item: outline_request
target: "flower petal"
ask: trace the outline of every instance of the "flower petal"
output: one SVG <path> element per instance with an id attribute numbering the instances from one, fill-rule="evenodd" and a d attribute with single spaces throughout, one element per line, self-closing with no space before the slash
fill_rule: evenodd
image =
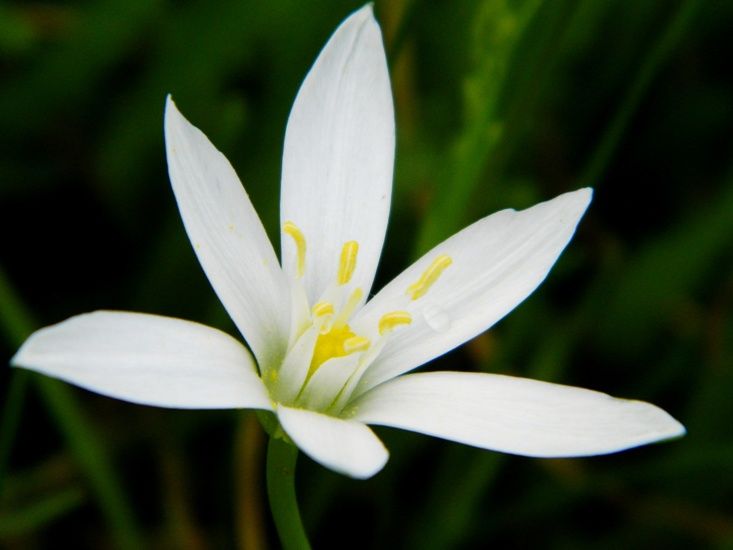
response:
<path id="1" fill-rule="evenodd" d="M 337 418 L 312 411 L 279 406 L 277 410 L 278 419 L 286 433 L 303 452 L 320 464 L 337 472 L 359 479 L 369 478 L 382 469 L 388 458 L 388 451 L 370 428 L 359 422 Z"/>
<path id="2" fill-rule="evenodd" d="M 180 212 L 190 240 L 208 278 L 227 311 L 250 346 L 262 367 L 279 362 L 287 344 L 290 305 L 288 287 L 272 246 L 250 201 L 235 172 L 227 160 L 209 141 L 204 134 L 183 117 L 169 96 L 166 104 L 165 129 L 169 174 Z"/>
<path id="3" fill-rule="evenodd" d="M 406 309 L 412 316 L 413 322 L 394 335 L 374 362 L 366 371 L 356 391 L 360 393 L 380 383 L 412 369 L 452 349 L 489 328 L 524 300 L 544 279 L 575 231 L 576 226 L 589 203 L 592 192 L 589 188 L 574 191 L 522 211 L 503 210 L 480 220 L 438 245 L 391 282 L 366 305 L 352 325 L 357 332 L 367 332 L 378 326 L 380 316 L 391 310 Z M 408 287 L 419 280 L 434 260 L 442 255 L 448 255 L 452 261 L 423 296 L 412 301 L 407 294 Z"/>
<path id="4" fill-rule="evenodd" d="M 358 259 L 352 281 L 368 295 L 382 248 L 390 204 L 394 154 L 394 117 L 388 70 L 379 27 L 373 17 L 371 5 L 367 5 L 344 21 L 327 43 L 301 86 L 289 117 L 284 147 L 281 204 L 281 223 L 292 222 L 302 230 L 307 244 L 306 253 L 305 284 L 310 304 L 314 303 L 336 278 L 342 247 L 345 242 L 354 240 L 359 243 Z M 286 271 L 292 274 L 296 271 L 295 248 L 291 238 L 282 233 L 283 263 Z"/>
<path id="5" fill-rule="evenodd" d="M 415 431 L 474 446 L 519 455 L 542 457 L 565 457 L 594 455 L 614 452 L 685 434 L 684 427 L 663 410 L 644 402 L 618 399 L 595 391 L 520 378 L 480 373 L 434 372 L 402 376 L 377 387 L 358 399 L 348 411 L 354 420 Z"/>
<path id="6" fill-rule="evenodd" d="M 73 317 L 61 323 L 41 329 L 29 337 L 12 360 L 12 364 L 55 377 L 101 394 L 136 403 L 165 407 L 201 409 L 242 408 L 272 409 L 265 387 L 258 376 L 251 356 L 244 346 L 225 333 L 203 325 L 178 319 L 138 313 L 99 311 Z"/>
<path id="7" fill-rule="evenodd" d="M 311 377 L 298 400 L 298 404 L 313 410 L 326 411 L 333 405 L 359 364 L 359 353 L 346 356 L 333 358 L 320 365 Z"/>
<path id="8" fill-rule="evenodd" d="M 263 376 L 271 376 L 275 373 L 274 379 L 270 385 L 273 396 L 278 402 L 292 402 L 298 395 L 307 377 L 313 352 L 319 333 L 318 327 L 311 327 L 304 332 L 290 349 L 278 370 L 270 370 Z"/>

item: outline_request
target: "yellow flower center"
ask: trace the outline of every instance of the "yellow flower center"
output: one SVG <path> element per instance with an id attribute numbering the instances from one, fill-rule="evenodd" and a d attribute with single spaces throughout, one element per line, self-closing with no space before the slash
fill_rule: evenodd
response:
<path id="1" fill-rule="evenodd" d="M 352 331 L 348 324 L 345 324 L 340 326 L 331 328 L 328 332 L 319 334 L 314 350 L 310 365 L 308 376 L 311 376 L 322 364 L 331 359 L 339 357 L 343 357 L 355 352 L 365 350 L 370 346 L 370 342 L 366 337 L 359 336 Z"/>
<path id="2" fill-rule="evenodd" d="M 320 318 L 322 323 L 320 333 L 316 342 L 309 370 L 309 377 L 324 363 L 330 359 L 338 357 L 343 357 L 355 352 L 366 350 L 370 344 L 369 339 L 354 333 L 347 322 L 363 297 L 363 291 L 357 287 L 351 294 L 333 321 L 331 319 L 335 310 L 332 303 L 324 301 L 318 302 L 312 309 L 313 317 Z M 352 245 L 345 243 L 342 261 L 346 253 L 346 249 Z M 338 275 L 343 273 L 343 262 Z"/>
<path id="3" fill-rule="evenodd" d="M 310 379 L 317 370 L 329 360 L 368 350 L 372 344 L 369 339 L 354 332 L 348 323 L 352 315 L 360 304 L 364 294 L 361 288 L 355 287 L 338 311 L 333 302 L 324 300 L 317 302 L 311 309 L 312 323 L 320 329 L 313 351 L 306 380 Z M 406 294 L 412 302 L 417 300 L 426 294 L 453 260 L 448 256 L 443 254 L 436 257 L 416 281 L 407 287 Z M 357 241 L 348 241 L 343 244 L 335 279 L 336 287 L 343 287 L 350 282 L 356 269 L 359 246 Z M 306 266 L 306 239 L 300 229 L 292 222 L 287 221 L 283 226 L 283 231 L 293 239 L 296 251 L 296 277 L 301 278 L 304 274 Z M 378 323 L 378 333 L 381 338 L 399 327 L 412 324 L 412 316 L 408 311 L 396 310 L 383 314 Z"/>

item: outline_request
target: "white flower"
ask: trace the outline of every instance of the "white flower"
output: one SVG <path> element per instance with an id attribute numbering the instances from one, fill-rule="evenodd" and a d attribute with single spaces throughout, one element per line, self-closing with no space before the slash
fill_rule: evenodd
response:
<path id="1" fill-rule="evenodd" d="M 523 211 L 504 210 L 478 221 L 431 250 L 367 302 L 384 239 L 390 204 L 394 149 L 394 120 L 390 85 L 381 35 L 369 5 L 350 16 L 334 33 L 304 81 L 292 109 L 285 138 L 281 195 L 282 268 L 249 199 L 230 164 L 199 130 L 185 120 L 169 97 L 166 108 L 165 131 L 170 177 L 186 230 L 207 277 L 258 361 L 237 340 L 217 330 L 188 321 L 138 313 L 103 311 L 77 316 L 32 334 L 13 359 L 13 364 L 65 380 L 96 392 L 137 403 L 178 408 L 248 408 L 274 411 L 283 430 L 301 450 L 326 467 L 363 479 L 381 470 L 389 454 L 367 424 L 395 426 L 491 450 L 540 457 L 582 456 L 613 452 L 685 433 L 684 428 L 664 411 L 647 403 L 616 399 L 597 392 L 507 376 L 454 372 L 406 373 L 485 331 L 520 303 L 541 283 L 572 235 L 591 198 L 590 188 L 568 193 Z"/>

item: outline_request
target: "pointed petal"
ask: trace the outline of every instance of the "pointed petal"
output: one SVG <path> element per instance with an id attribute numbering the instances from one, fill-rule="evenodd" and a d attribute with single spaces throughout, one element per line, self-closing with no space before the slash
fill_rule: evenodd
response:
<path id="1" fill-rule="evenodd" d="M 504 210 L 482 219 L 461 231 L 434 248 L 390 283 L 367 304 L 352 325 L 363 332 L 377 326 L 381 315 L 390 310 L 405 309 L 412 315 L 413 322 L 399 331 L 386 345 L 383 351 L 365 373 L 357 389 L 358 393 L 410 370 L 452 349 L 489 328 L 524 300 L 544 279 L 575 231 L 576 226 L 589 203 L 592 193 L 590 189 L 574 191 L 522 211 Z M 413 300 L 406 293 L 408 286 L 417 281 L 436 258 L 444 254 L 453 259 L 423 297 Z"/>
<path id="2" fill-rule="evenodd" d="M 287 284 L 271 244 L 259 219 L 243 187 L 229 162 L 209 141 L 204 134 L 184 119 L 169 96 L 166 104 L 165 131 L 169 174 L 178 205 L 187 233 L 202 266 L 217 295 L 255 354 L 262 367 L 279 361 L 287 343 L 290 304 Z"/>
<path id="3" fill-rule="evenodd" d="M 390 204 L 394 154 L 394 116 L 388 72 L 380 29 L 373 17 L 371 5 L 367 5 L 345 20 L 327 43 L 301 86 L 289 118 L 284 148 L 281 205 L 281 222 L 293 222 L 301 229 L 307 241 L 305 283 L 310 303 L 314 303 L 336 276 L 343 243 L 354 240 L 359 244 L 358 260 L 352 281 L 368 295 L 382 248 Z M 286 272 L 295 273 L 295 248 L 289 236 L 282 234 L 283 262 Z"/>
<path id="4" fill-rule="evenodd" d="M 351 477 L 362 479 L 369 478 L 382 469 L 388 458 L 388 451 L 374 433 L 364 424 L 351 420 L 345 420 L 311 411 L 280 406 L 277 410 L 278 418 L 284 430 L 297 446 L 312 459 L 328 468 Z"/>
<path id="5" fill-rule="evenodd" d="M 520 455 L 542 457 L 566 457 L 605 454 L 685 434 L 684 427 L 664 411 L 648 403 L 618 399 L 595 391 L 519 378 L 479 373 L 434 372 L 402 376 L 377 387 L 358 399 L 349 410 L 355 420 L 414 431 L 482 448 Z"/>
<path id="6" fill-rule="evenodd" d="M 41 329 L 29 337 L 12 360 L 12 364 L 58 378 L 103 395 L 141 404 L 165 407 L 201 409 L 242 408 L 272 409 L 264 384 L 257 375 L 254 363 L 246 348 L 227 334 L 206 326 L 183 320 L 139 313 L 99 311 L 73 317 L 61 323 Z"/>

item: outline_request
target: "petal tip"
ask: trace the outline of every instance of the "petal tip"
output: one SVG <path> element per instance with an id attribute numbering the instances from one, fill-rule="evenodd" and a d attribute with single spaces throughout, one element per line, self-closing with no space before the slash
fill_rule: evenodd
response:
<path id="1" fill-rule="evenodd" d="M 9 366 L 17 368 L 24 368 L 22 356 L 23 349 L 25 345 L 24 343 L 19 350 L 13 355 L 9 361 Z"/>
<path id="2" fill-rule="evenodd" d="M 619 446 L 618 451 L 649 444 L 663 442 L 680 438 L 686 435 L 687 431 L 684 425 L 663 409 L 653 404 L 644 401 L 628 400 L 612 398 L 623 406 L 627 407 L 630 414 L 629 419 L 634 419 L 636 425 L 640 428 L 636 440 L 629 444 Z"/>
<path id="3" fill-rule="evenodd" d="M 369 479 L 380 472 L 384 467 L 388 461 L 389 457 L 389 452 L 382 443 L 382 453 L 379 460 L 363 465 L 356 465 L 347 471 L 345 470 L 338 472 L 354 479 L 363 480 Z"/>
<path id="4" fill-rule="evenodd" d="M 570 198 L 584 211 L 588 206 L 592 200 L 594 191 L 592 187 L 586 187 L 565 194 Z"/>
<path id="5" fill-rule="evenodd" d="M 35 331 L 28 336 L 10 360 L 9 363 L 11 367 L 28 369 L 29 370 L 37 370 L 32 366 L 33 358 L 33 347 L 40 333 L 44 333 L 49 327 L 45 327 Z"/>
<path id="6" fill-rule="evenodd" d="M 351 13 L 341 24 L 334 34 L 335 34 L 340 30 L 348 30 L 350 32 L 357 33 L 365 26 L 372 26 L 381 33 L 379 25 L 375 17 L 373 7 L 373 2 L 369 2 L 357 10 Z"/>
<path id="7" fill-rule="evenodd" d="M 388 460 L 390 454 L 381 440 L 363 423 L 329 416 L 319 412 L 280 405 L 276 408 L 276 413 L 283 429 L 301 451 L 320 464 L 340 474 L 356 479 L 367 479 L 380 472 Z"/>
<path id="8" fill-rule="evenodd" d="M 164 114 L 165 121 L 167 126 L 173 122 L 174 118 L 177 119 L 183 118 L 182 114 L 180 113 L 174 100 L 173 99 L 171 94 L 167 94 L 166 98 Z"/>
<path id="9" fill-rule="evenodd" d="M 683 424 L 667 413 L 665 413 L 666 417 L 666 429 L 662 431 L 661 440 L 677 439 L 685 436 L 687 433 L 686 427 Z"/>
<path id="10" fill-rule="evenodd" d="M 368 2 L 360 8 L 352 13 L 353 14 L 346 19 L 359 18 L 365 19 L 370 18 L 374 21 L 374 2 Z"/>

